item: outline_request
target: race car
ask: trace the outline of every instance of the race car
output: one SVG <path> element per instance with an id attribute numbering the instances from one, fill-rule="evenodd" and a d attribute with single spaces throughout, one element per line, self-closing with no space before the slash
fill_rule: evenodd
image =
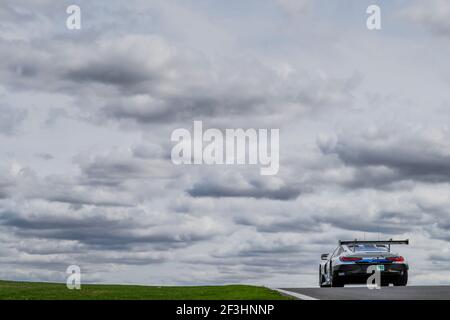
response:
<path id="1" fill-rule="evenodd" d="M 409 240 L 391 240 L 382 241 L 370 241 L 361 240 L 339 241 L 339 245 L 332 254 L 321 254 L 321 262 L 319 266 L 319 287 L 342 287 L 347 284 L 366 284 L 368 278 L 375 272 L 371 269 L 379 270 L 381 278 L 380 286 L 387 286 L 392 283 L 395 286 L 406 286 L 408 281 L 408 264 L 404 257 L 391 252 L 391 245 L 402 244 L 409 245 Z M 369 265 L 375 267 L 368 270 Z"/>

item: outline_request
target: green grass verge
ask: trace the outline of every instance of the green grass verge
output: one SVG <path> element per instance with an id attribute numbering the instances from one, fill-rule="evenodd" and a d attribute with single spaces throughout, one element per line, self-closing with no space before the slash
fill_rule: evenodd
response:
<path id="1" fill-rule="evenodd" d="M 198 286 L 192 287 L 188 286 L 178 287 L 141 286 L 119 285 L 82 285 L 81 290 L 71 290 L 67 289 L 65 284 L 45 283 L 22 282 L 0 281 L 0 300 L 112 300 L 243 300 L 247 299 L 252 300 L 278 300 L 291 299 L 273 290 L 264 287 L 241 285 L 213 286 Z"/>

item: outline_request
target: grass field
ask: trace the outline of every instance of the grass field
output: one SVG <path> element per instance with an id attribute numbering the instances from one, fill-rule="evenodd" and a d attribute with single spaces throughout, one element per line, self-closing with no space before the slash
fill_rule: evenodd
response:
<path id="1" fill-rule="evenodd" d="M 213 286 L 181 287 L 138 286 L 122 285 L 82 285 L 81 290 L 68 290 L 65 284 L 43 283 L 22 282 L 0 281 L 0 300 L 111 300 L 220 300 L 273 300 L 290 299 L 275 291 L 262 287 L 242 285 Z"/>

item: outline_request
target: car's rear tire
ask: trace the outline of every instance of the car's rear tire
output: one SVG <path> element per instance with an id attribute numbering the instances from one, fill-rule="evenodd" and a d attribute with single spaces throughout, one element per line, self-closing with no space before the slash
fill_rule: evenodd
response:
<path id="1" fill-rule="evenodd" d="M 398 279 L 395 280 L 393 284 L 395 285 L 393 286 L 406 286 L 408 281 L 408 272 L 406 269 L 403 274 L 404 275 L 399 276 Z"/>
<path id="2" fill-rule="evenodd" d="M 345 283 L 337 274 L 336 272 L 333 272 L 331 282 L 331 287 L 344 287 Z"/>

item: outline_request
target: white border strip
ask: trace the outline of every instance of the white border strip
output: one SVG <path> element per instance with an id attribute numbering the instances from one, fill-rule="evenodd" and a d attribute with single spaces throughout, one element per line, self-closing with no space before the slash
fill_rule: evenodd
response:
<path id="1" fill-rule="evenodd" d="M 305 295 L 290 291 L 288 291 L 281 289 L 276 288 L 272 289 L 275 290 L 281 293 L 303 300 L 319 300 L 319 299 Z"/>

